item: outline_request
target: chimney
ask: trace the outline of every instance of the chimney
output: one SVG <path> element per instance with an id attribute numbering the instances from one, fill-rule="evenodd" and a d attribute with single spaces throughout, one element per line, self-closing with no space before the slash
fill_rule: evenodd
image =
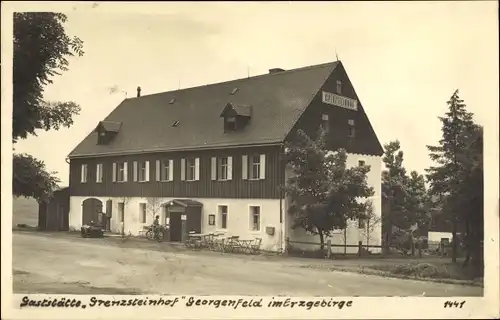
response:
<path id="1" fill-rule="evenodd" d="M 269 69 L 269 74 L 271 74 L 285 71 L 284 69 L 278 68 L 271 68 L 273 69 Z"/>
<path id="2" fill-rule="evenodd" d="M 139 85 L 137 88 L 137 97 L 140 97 L 141 95 L 141 88 Z"/>

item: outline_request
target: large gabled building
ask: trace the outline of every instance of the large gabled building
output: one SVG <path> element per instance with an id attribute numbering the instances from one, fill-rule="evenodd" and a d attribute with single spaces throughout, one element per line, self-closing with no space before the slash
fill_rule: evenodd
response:
<path id="1" fill-rule="evenodd" d="M 77 228 L 91 220 L 103 220 L 111 231 L 135 234 L 154 220 L 147 203 L 155 200 L 161 204 L 160 216 L 162 223 L 169 223 L 170 241 L 181 241 L 188 231 L 204 232 L 221 231 L 245 239 L 262 238 L 263 249 L 276 250 L 283 248 L 285 237 L 306 241 L 313 239 L 300 230 L 291 230 L 291 219 L 286 212 L 288 203 L 280 188 L 285 183 L 287 172 L 284 160 L 284 144 L 299 128 L 314 136 L 321 124 L 328 129 L 328 144 L 332 149 L 347 148 L 349 165 L 357 165 L 361 161 L 371 166 L 368 181 L 375 189 L 374 206 L 377 213 L 381 213 L 380 185 L 382 148 L 341 62 L 334 62 L 291 70 L 271 69 L 268 74 L 232 81 L 161 93 L 141 96 L 139 87 L 137 97 L 124 100 L 70 153 L 70 227 Z M 355 225 L 349 228 L 349 242 L 355 244 L 362 238 Z M 380 231 L 374 243 L 380 243 Z"/>

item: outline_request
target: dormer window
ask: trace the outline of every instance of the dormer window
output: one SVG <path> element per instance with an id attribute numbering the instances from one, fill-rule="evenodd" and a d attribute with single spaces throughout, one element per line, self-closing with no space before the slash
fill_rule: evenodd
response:
<path id="1" fill-rule="evenodd" d="M 240 89 L 238 88 L 234 88 L 231 93 L 231 95 L 233 95 Z"/>
<path id="2" fill-rule="evenodd" d="M 169 104 L 173 104 L 176 100 L 175 96 L 174 98 L 172 98 L 169 102 Z"/>
<path id="3" fill-rule="evenodd" d="M 252 106 L 242 105 L 233 105 L 230 103 L 228 103 L 221 113 L 220 117 L 224 118 L 224 132 L 228 132 L 240 130 L 244 128 L 249 122 L 251 118 L 252 110 Z"/>
<path id="4" fill-rule="evenodd" d="M 180 125 L 179 124 L 180 122 L 176 120 L 176 122 L 175 120 L 172 124 L 172 127 L 176 127 Z"/>
<path id="5" fill-rule="evenodd" d="M 101 121 L 96 128 L 95 131 L 97 134 L 97 144 L 108 144 L 116 135 L 119 131 L 121 127 L 121 122 L 109 121 Z"/>

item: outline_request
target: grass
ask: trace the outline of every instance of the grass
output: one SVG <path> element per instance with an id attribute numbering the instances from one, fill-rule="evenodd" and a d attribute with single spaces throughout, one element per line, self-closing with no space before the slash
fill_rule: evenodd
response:
<path id="1" fill-rule="evenodd" d="M 38 204 L 35 199 L 27 198 L 13 198 L 13 206 L 12 225 L 16 226 L 19 224 L 23 224 L 34 227 L 38 227 Z"/>
<path id="2" fill-rule="evenodd" d="M 403 262 L 399 259 L 388 259 L 374 260 L 362 259 L 351 261 L 339 261 L 327 264 L 319 265 L 309 265 L 304 267 L 313 268 L 322 268 L 334 271 L 352 272 L 364 274 L 406 279 L 430 281 L 445 283 L 483 286 L 483 279 L 475 277 L 473 268 L 463 268 L 461 262 L 454 263 L 448 258 L 424 258 L 420 259 L 416 258 Z"/>

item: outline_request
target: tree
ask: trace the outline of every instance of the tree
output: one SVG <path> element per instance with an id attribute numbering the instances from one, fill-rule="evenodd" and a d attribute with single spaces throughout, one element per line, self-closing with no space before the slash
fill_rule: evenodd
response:
<path id="1" fill-rule="evenodd" d="M 406 195 L 406 188 L 408 181 L 408 176 L 406 170 L 403 165 L 404 154 L 400 146 L 400 142 L 397 140 L 384 144 L 384 151 L 383 162 L 386 168 L 382 172 L 382 195 L 384 204 L 383 208 L 382 219 L 383 233 L 387 236 L 389 244 L 391 243 L 393 225 L 405 229 L 411 226 L 405 205 Z"/>
<path id="2" fill-rule="evenodd" d="M 54 190 L 57 189 L 60 180 L 52 175 L 53 173 L 47 172 L 44 162 L 36 159 L 28 154 L 15 154 L 13 157 L 13 194 L 18 196 L 31 197 L 39 200 L 40 201 L 47 201 L 52 195 Z"/>
<path id="3" fill-rule="evenodd" d="M 465 205 L 463 196 L 470 191 L 464 184 L 469 176 L 471 171 L 470 162 L 465 159 L 470 155 L 470 144 L 473 136 L 477 135 L 476 126 L 473 121 L 473 114 L 467 111 L 463 100 L 460 99 L 458 89 L 453 94 L 448 102 L 448 110 L 443 117 L 439 117 L 442 124 L 442 136 L 437 146 L 427 146 L 430 158 L 437 164 L 427 169 L 427 178 L 430 184 L 430 193 L 444 198 L 443 209 L 443 213 L 452 226 L 452 260 L 456 263 L 457 253 L 457 244 L 458 240 L 457 235 L 459 224 L 463 222 L 469 208 Z"/>
<path id="4" fill-rule="evenodd" d="M 425 177 L 417 172 L 416 171 L 412 171 L 407 182 L 406 188 L 405 207 L 407 222 L 412 225 L 416 224 L 419 226 L 428 225 L 430 217 L 429 213 L 430 209 L 430 198 L 425 183 Z"/>
<path id="5" fill-rule="evenodd" d="M 154 220 L 156 216 L 160 211 L 162 207 L 163 203 L 162 202 L 162 198 L 154 197 L 148 197 L 146 200 L 147 211 L 149 212 L 153 220 Z"/>
<path id="6" fill-rule="evenodd" d="M 68 69 L 69 62 L 66 57 L 83 55 L 83 42 L 77 37 L 70 38 L 65 32 L 63 25 L 66 21 L 66 16 L 60 13 L 40 12 L 26 12 L 22 13 L 14 13 L 13 68 L 13 140 L 14 144 L 20 139 L 24 139 L 31 135 L 36 135 L 36 130 L 58 130 L 61 126 L 68 127 L 73 124 L 73 116 L 78 115 L 81 108 L 74 102 L 45 101 L 43 97 L 44 89 L 47 85 L 52 83 L 52 77 L 60 74 Z M 26 155 L 15 155 L 14 160 L 13 184 L 15 187 L 13 191 L 13 196 L 33 196 L 39 201 L 43 201 L 50 197 L 56 185 L 57 178 L 52 177 L 56 172 L 48 172 L 42 162 Z M 43 176 L 45 183 L 40 182 Z M 16 172 L 16 168 L 23 170 Z"/>
<path id="7" fill-rule="evenodd" d="M 483 265 L 483 259 L 481 242 L 484 238 L 484 210 L 483 206 L 484 192 L 483 169 L 483 128 L 476 124 L 473 128 L 473 132 L 467 139 L 466 149 L 457 156 L 463 168 L 461 180 L 464 182 L 459 185 L 458 191 L 461 201 L 460 206 L 463 210 L 463 219 L 465 235 L 464 243 L 466 251 L 466 258 L 464 262 L 465 267 L 472 258 L 472 264 L 476 271 L 478 271 L 478 275 L 482 275 Z"/>
<path id="8" fill-rule="evenodd" d="M 286 145 L 286 162 L 291 167 L 293 174 L 286 183 L 285 190 L 286 195 L 290 197 L 291 203 L 288 211 L 293 217 L 294 222 L 292 228 L 301 227 L 307 232 L 320 236 L 321 250 L 324 250 L 324 237 L 329 236 L 331 231 L 338 229 L 346 229 L 348 219 L 356 219 L 365 212 L 366 204 L 359 199 L 371 197 L 374 193 L 373 188 L 369 187 L 367 181 L 367 174 L 370 170 L 370 166 L 360 166 L 348 168 L 346 164 L 347 156 L 345 149 L 331 151 L 326 149 L 326 132 L 320 128 L 317 138 L 313 141 L 304 131 L 298 130 L 296 137 Z"/>
<path id="9" fill-rule="evenodd" d="M 366 241 L 366 247 L 368 251 L 369 249 L 370 241 L 374 240 L 373 239 L 373 234 L 380 225 L 382 220 L 380 216 L 375 213 L 372 201 L 368 201 L 365 214 L 360 218 L 359 223 Z"/>

